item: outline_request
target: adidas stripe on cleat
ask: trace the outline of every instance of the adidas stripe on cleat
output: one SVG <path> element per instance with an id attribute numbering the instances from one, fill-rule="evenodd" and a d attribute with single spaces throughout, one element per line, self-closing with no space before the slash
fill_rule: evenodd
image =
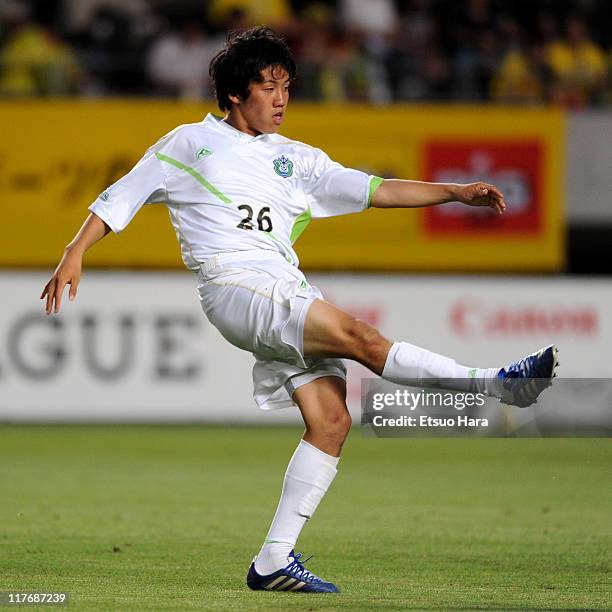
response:
<path id="1" fill-rule="evenodd" d="M 551 385 L 553 380 L 556 376 L 559 363 L 557 358 L 558 348 L 554 345 L 550 345 L 509 365 L 505 368 L 500 369 L 498 376 L 501 382 L 502 390 L 500 400 L 506 404 L 521 407 L 527 407 L 536 402 L 540 394 Z"/>
<path id="2" fill-rule="evenodd" d="M 246 580 L 250 589 L 255 590 L 283 591 L 319 593 L 335 593 L 340 591 L 334 584 L 324 581 L 312 573 L 305 569 L 304 564 L 308 559 L 303 562 L 300 561 L 301 553 L 296 554 L 292 550 L 288 558 L 290 561 L 287 566 L 269 575 L 263 576 L 259 575 L 256 571 L 254 561 L 251 565 Z"/>

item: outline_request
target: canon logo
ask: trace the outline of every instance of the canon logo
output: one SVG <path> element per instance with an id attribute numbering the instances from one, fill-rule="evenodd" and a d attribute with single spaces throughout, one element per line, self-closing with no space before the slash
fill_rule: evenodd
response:
<path id="1" fill-rule="evenodd" d="M 587 306 L 557 306 L 543 307 L 539 305 L 510 305 L 491 303 L 473 298 L 462 298 L 452 305 L 450 311 L 450 326 L 452 331 L 459 336 L 513 336 L 537 334 L 553 334 L 557 337 L 562 334 L 581 336 L 592 336 L 597 333 L 599 325 L 598 314 L 595 308 Z"/>

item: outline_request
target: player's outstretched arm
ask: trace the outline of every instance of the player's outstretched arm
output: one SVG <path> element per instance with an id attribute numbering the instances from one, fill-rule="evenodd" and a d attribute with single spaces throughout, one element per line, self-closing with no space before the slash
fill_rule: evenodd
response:
<path id="1" fill-rule="evenodd" d="M 491 184 L 480 182 L 462 185 L 463 184 L 433 183 L 394 179 L 385 179 L 373 194 L 371 205 L 378 208 L 411 208 L 429 206 L 455 201 L 461 202 L 468 205 L 490 207 L 499 214 L 505 212 L 506 206 L 503 195 L 499 189 Z"/>
<path id="2" fill-rule="evenodd" d="M 80 281 L 82 266 L 82 259 L 85 251 L 111 231 L 107 224 L 94 213 L 90 214 L 74 238 L 66 248 L 62 258 L 51 278 L 44 288 L 40 300 L 46 298 L 46 312 L 48 316 L 53 310 L 56 314 L 60 311 L 63 291 L 66 285 L 70 285 L 69 296 L 70 300 L 74 300 L 77 293 L 77 288 Z"/>

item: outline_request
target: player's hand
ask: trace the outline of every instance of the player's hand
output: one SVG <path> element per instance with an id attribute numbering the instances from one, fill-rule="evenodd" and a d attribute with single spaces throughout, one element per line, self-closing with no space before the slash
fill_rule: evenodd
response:
<path id="1" fill-rule="evenodd" d="M 67 249 L 63 257 L 49 281 L 45 286 L 41 295 L 40 300 L 46 298 L 46 313 L 48 316 L 52 312 L 58 313 L 60 311 L 63 292 L 66 285 L 70 285 L 69 298 L 71 301 L 75 299 L 77 294 L 77 288 L 80 281 L 82 266 L 82 255 L 78 252 Z"/>
<path id="2" fill-rule="evenodd" d="M 499 214 L 503 214 L 506 209 L 506 204 L 502 192 L 494 185 L 482 182 L 463 185 L 459 185 L 457 191 L 457 197 L 458 201 L 471 206 L 483 206 L 491 208 Z"/>

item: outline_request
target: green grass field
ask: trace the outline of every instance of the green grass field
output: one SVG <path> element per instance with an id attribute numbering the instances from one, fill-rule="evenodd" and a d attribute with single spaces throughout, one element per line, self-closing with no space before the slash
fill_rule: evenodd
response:
<path id="1" fill-rule="evenodd" d="M 201 609 L 283 609 L 296 606 L 306 609 L 602 609 L 611 607 L 612 448 L 608 439 L 370 439 L 353 430 L 340 465 L 339 475 L 310 524 L 304 529 L 298 549 L 316 556 L 306 565 L 343 589 L 340 595 L 250 592 L 244 582 L 246 571 L 266 532 L 276 505 L 283 473 L 301 432 L 293 428 L 0 426 L 0 591 L 69 591 L 70 608 L 80 610 Z"/>

